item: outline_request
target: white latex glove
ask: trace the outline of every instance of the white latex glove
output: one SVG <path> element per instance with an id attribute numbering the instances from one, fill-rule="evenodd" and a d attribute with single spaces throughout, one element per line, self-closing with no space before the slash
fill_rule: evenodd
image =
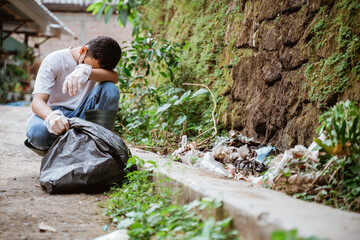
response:
<path id="1" fill-rule="evenodd" d="M 92 67 L 91 65 L 85 64 L 79 64 L 72 73 L 69 74 L 65 79 L 62 89 L 63 95 L 64 93 L 65 95 L 68 90 L 70 96 L 74 96 L 75 95 L 82 90 L 82 85 L 88 80 L 91 73 Z"/>
<path id="2" fill-rule="evenodd" d="M 67 118 L 63 115 L 62 111 L 58 110 L 55 110 L 47 116 L 43 123 L 47 128 L 49 132 L 57 135 L 61 135 L 64 132 L 70 129 L 70 125 Z"/>

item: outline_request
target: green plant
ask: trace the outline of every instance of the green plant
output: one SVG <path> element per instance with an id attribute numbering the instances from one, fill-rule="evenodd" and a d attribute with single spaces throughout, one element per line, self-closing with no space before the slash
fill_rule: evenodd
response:
<path id="1" fill-rule="evenodd" d="M 328 5 L 323 6 L 312 22 L 312 29 L 313 35 L 311 39 L 308 43 L 312 56 L 308 64 L 305 72 L 305 76 L 307 80 L 307 85 L 311 87 L 308 94 L 311 101 L 321 107 L 332 104 L 333 100 L 354 84 L 360 76 L 358 68 L 360 44 L 359 39 L 359 35 L 353 30 L 358 28 L 358 17 L 357 13 L 360 7 L 360 4 L 353 1 L 343 0 L 337 2 L 331 11 Z M 333 17 L 331 12 L 337 12 Z M 327 50 L 332 48 L 332 52 Z"/>
<path id="2" fill-rule="evenodd" d="M 121 188 L 113 188 L 107 207 L 106 213 L 110 216 L 119 229 L 128 229 L 128 234 L 131 239 L 237 239 L 237 232 L 229 230 L 231 218 L 228 218 L 218 221 L 211 217 L 203 219 L 196 213 L 200 211 L 207 212 L 220 206 L 221 202 L 214 200 L 205 198 L 197 200 L 183 206 L 171 203 L 172 192 L 167 188 L 163 188 L 157 191 L 154 184 L 151 180 L 153 175 L 152 171 L 146 170 L 134 171 L 127 174 L 126 181 Z M 135 163 L 139 166 L 143 165 L 144 161 L 135 156 L 128 161 L 128 167 Z"/>
<path id="3" fill-rule="evenodd" d="M 323 35 L 323 32 L 326 28 L 326 23 L 325 19 L 321 19 L 317 24 L 316 23 L 313 29 L 313 33 L 314 31 L 315 35 L 319 36 Z"/>
<path id="4" fill-rule="evenodd" d="M 132 135 L 133 140 L 138 143 L 169 148 L 169 147 L 176 148 L 180 137 L 185 134 L 191 139 L 208 128 L 211 123 L 211 117 L 207 114 L 203 114 L 197 107 L 204 105 L 204 99 L 208 99 L 209 95 L 206 89 L 201 89 L 193 93 L 182 88 L 173 87 L 173 84 L 166 84 L 159 87 L 152 87 L 152 91 L 156 92 L 159 99 L 160 104 L 156 101 L 150 101 L 148 95 L 148 100 L 141 104 L 136 100 L 136 92 L 133 98 L 129 98 L 129 95 L 123 94 L 122 96 L 124 100 L 120 100 L 119 121 Z M 127 133 L 124 128 L 118 128 L 117 130 L 123 133 Z"/>
<path id="5" fill-rule="evenodd" d="M 11 81 L 10 77 L 6 74 L 6 70 L 5 67 L 1 67 L 0 70 L 0 76 L 1 80 L 0 89 L 0 102 L 6 102 L 8 92 L 9 92 L 11 88 L 10 85 Z"/>
<path id="6" fill-rule="evenodd" d="M 339 207 L 359 211 L 360 201 L 360 126 L 359 121 L 360 115 L 360 111 L 354 102 L 347 101 L 341 102 L 325 113 L 320 118 L 320 125 L 317 131 L 320 134 L 324 133 L 327 138 L 325 140 L 315 139 L 314 140 L 326 154 L 321 157 L 322 163 L 327 165 L 323 174 L 327 176 L 327 180 L 330 190 L 330 198 L 326 199 L 329 204 L 333 204 Z"/>
<path id="7" fill-rule="evenodd" d="M 3 64 L 0 68 L 0 80 L 1 78 L 0 87 L 0 102 L 6 102 L 7 100 L 7 96 L 9 92 L 21 92 L 23 85 L 22 83 L 29 78 L 28 74 L 26 72 L 23 67 L 25 60 L 22 56 L 17 56 L 15 57 L 10 57 L 6 59 L 5 60 Z"/>
<path id="8" fill-rule="evenodd" d="M 186 91 L 181 85 L 179 74 L 179 68 L 180 60 L 178 56 L 182 51 L 182 47 L 178 44 L 172 44 L 165 39 L 157 40 L 153 38 L 150 31 L 146 37 L 136 36 L 129 46 L 123 48 L 123 55 L 117 67 L 119 78 L 119 85 L 121 96 L 117 131 L 132 134 L 132 139 L 137 143 L 143 143 L 149 145 L 177 147 L 177 143 L 182 134 L 187 134 L 189 138 L 194 137 L 207 128 L 210 120 L 209 112 L 199 112 L 199 106 L 207 104 L 204 101 L 207 90 L 201 89 L 192 94 L 190 90 Z"/>
<path id="9" fill-rule="evenodd" d="M 199 106 L 201 102 L 208 93 L 207 89 L 201 89 L 192 94 L 191 95 L 191 90 L 186 91 L 181 88 L 176 89 L 170 88 L 167 92 L 163 93 L 168 96 L 167 101 L 156 110 L 155 115 L 160 120 L 160 124 L 157 124 L 153 127 L 166 131 L 173 131 L 178 134 L 182 133 L 191 136 L 195 137 L 196 133 L 203 131 L 206 124 L 211 118 L 207 115 L 204 116 L 202 112 L 194 106 Z M 178 93 L 185 92 L 181 96 L 173 94 L 174 90 L 180 92 Z M 203 117 L 208 117 L 207 121 L 201 124 L 199 120 L 203 119 Z M 161 122 L 165 122 L 166 119 L 167 124 L 161 124 Z"/>
<path id="10" fill-rule="evenodd" d="M 156 107 L 160 106 L 163 100 L 161 97 L 163 90 L 168 86 L 167 82 L 174 84 L 174 73 L 178 67 L 179 61 L 177 54 L 181 50 L 181 46 L 177 44 L 171 44 L 167 41 L 163 39 L 159 41 L 155 40 L 149 32 L 148 37 L 141 37 L 137 35 L 133 41 L 126 47 L 124 47 L 122 57 L 117 67 L 119 77 L 121 98 L 119 105 L 120 109 L 118 114 L 120 123 L 133 133 L 136 142 L 150 138 L 151 124 L 151 119 L 156 111 Z M 118 128 L 118 131 L 122 131 L 122 128 Z"/>
<path id="11" fill-rule="evenodd" d="M 317 131 L 320 134 L 325 133 L 329 140 L 322 141 L 319 139 L 315 139 L 316 142 L 324 151 L 332 156 L 336 156 L 340 158 L 344 157 L 345 158 L 351 160 L 351 162 L 360 166 L 360 146 L 359 148 L 360 140 L 360 125 L 359 123 L 360 113 L 359 109 L 354 102 L 347 101 L 345 102 L 341 102 L 336 105 L 330 110 L 321 115 L 320 119 L 320 125 Z"/>
<path id="12" fill-rule="evenodd" d="M 271 235 L 271 239 L 274 240 L 320 240 L 319 238 L 315 237 L 305 237 L 307 238 L 298 237 L 297 230 L 295 229 L 291 229 L 293 230 L 287 231 L 282 230 L 274 231 Z"/>

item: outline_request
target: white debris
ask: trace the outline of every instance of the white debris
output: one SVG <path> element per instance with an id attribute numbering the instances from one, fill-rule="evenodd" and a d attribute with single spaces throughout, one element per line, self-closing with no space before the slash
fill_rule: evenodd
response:
<path id="1" fill-rule="evenodd" d="M 289 150 L 285 151 L 285 153 L 279 155 L 271 162 L 270 167 L 271 167 L 262 177 L 262 179 L 267 182 L 265 183 L 271 186 L 275 177 L 279 175 L 281 171 L 285 169 L 287 164 L 291 162 L 291 164 L 293 164 L 297 162 L 303 157 L 307 157 L 309 162 L 311 163 L 315 163 L 319 162 L 319 158 L 318 157 L 319 152 L 317 151 L 311 151 L 305 147 L 301 145 L 296 145 L 295 147 Z M 303 181 L 301 177 L 296 175 L 289 177 L 289 181 L 294 182 Z M 306 181 L 310 181 L 311 177 L 307 175 L 306 180 Z"/>
<path id="2" fill-rule="evenodd" d="M 57 230 L 51 226 L 44 224 L 46 223 L 41 222 L 39 225 L 39 230 L 43 232 L 45 231 L 56 232 L 57 232 Z"/>
<path id="3" fill-rule="evenodd" d="M 185 151 L 187 142 L 187 137 L 188 136 L 184 135 L 182 137 L 181 143 L 181 147 L 173 152 L 174 153 L 170 154 L 176 157 L 181 157 L 181 153 L 183 153 Z"/>
<path id="4" fill-rule="evenodd" d="M 210 152 L 207 152 L 204 156 L 203 158 L 199 159 L 200 167 L 202 169 L 204 169 L 221 174 L 230 178 L 232 177 L 231 173 L 224 168 L 221 163 L 217 162 L 211 154 Z"/>
<path id="5" fill-rule="evenodd" d="M 105 235 L 98 237 L 92 240 L 117 240 L 121 239 L 122 240 L 126 240 L 130 239 L 128 235 L 126 230 L 124 229 L 120 230 L 117 230 Z"/>
<path id="6" fill-rule="evenodd" d="M 316 142 L 312 142 L 310 146 L 308 148 L 309 151 L 314 151 L 314 150 L 318 145 Z M 327 138 L 326 137 L 324 133 L 322 133 L 319 138 L 322 142 L 323 141 Z"/>

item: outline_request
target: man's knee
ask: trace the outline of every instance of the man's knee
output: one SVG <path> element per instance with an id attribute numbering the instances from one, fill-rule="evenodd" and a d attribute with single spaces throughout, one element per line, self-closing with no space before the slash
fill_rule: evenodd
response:
<path id="1" fill-rule="evenodd" d="M 36 148 L 40 150 L 45 150 L 49 148 L 55 140 L 56 140 L 57 136 L 48 132 L 46 127 L 42 124 L 35 124 L 27 129 L 27 136 L 30 143 Z"/>
<path id="2" fill-rule="evenodd" d="M 111 110 L 117 110 L 119 99 L 119 90 L 117 86 L 113 83 L 111 82 L 103 82 L 99 84 L 101 89 L 100 92 L 100 97 L 99 95 L 100 100 L 104 105 L 106 109 Z"/>
<path id="3" fill-rule="evenodd" d="M 117 86 L 114 83 L 110 82 L 104 82 L 100 83 L 102 90 L 102 94 L 105 94 L 108 98 L 113 99 L 111 98 L 118 99 L 119 99 L 119 90 Z"/>

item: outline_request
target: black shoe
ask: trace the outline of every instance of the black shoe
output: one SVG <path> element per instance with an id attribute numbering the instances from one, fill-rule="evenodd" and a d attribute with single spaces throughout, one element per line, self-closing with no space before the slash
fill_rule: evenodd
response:
<path id="1" fill-rule="evenodd" d="M 40 156 L 43 156 L 41 157 L 45 156 L 48 151 L 49 150 L 40 150 L 36 148 L 29 143 L 28 139 L 27 138 L 24 142 L 24 145 Z"/>

